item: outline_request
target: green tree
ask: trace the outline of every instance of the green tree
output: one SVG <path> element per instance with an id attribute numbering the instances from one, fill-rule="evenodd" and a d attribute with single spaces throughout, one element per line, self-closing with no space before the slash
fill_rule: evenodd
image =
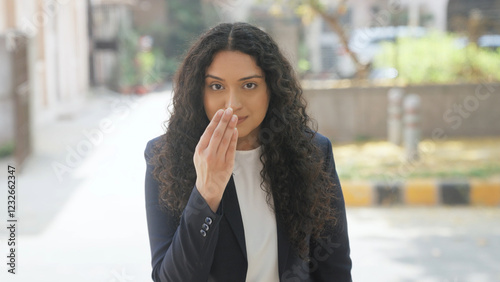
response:
<path id="1" fill-rule="evenodd" d="M 200 0 L 168 0 L 167 3 L 168 26 L 164 28 L 168 29 L 166 36 L 166 46 L 164 46 L 164 52 L 167 58 L 174 58 L 179 60 L 190 45 L 192 40 L 200 35 L 206 28 L 203 12 L 203 6 Z"/>
<path id="2" fill-rule="evenodd" d="M 399 79 L 411 84 L 432 83 L 445 83 L 470 82 L 474 83 L 493 80 L 500 81 L 500 49 L 494 50 L 479 48 L 474 44 L 470 44 L 464 47 L 459 45 L 459 40 L 457 36 L 450 34 L 444 34 L 436 32 L 422 38 L 399 38 L 397 42 L 393 43 L 386 42 L 382 45 L 382 49 L 378 56 L 375 57 L 374 66 L 377 68 L 383 68 L 396 67 L 395 62 L 397 56 L 398 65 Z"/>
<path id="3" fill-rule="evenodd" d="M 346 13 L 347 9 L 347 0 L 338 0 L 335 8 L 325 5 L 319 0 L 273 0 L 270 10 L 271 14 L 278 16 L 284 8 L 291 8 L 295 14 L 301 17 L 304 24 L 308 24 L 317 16 L 321 17 L 338 36 L 344 48 L 354 63 L 357 71 L 356 74 L 357 78 L 366 78 L 367 74 L 368 66 L 361 63 L 356 55 L 349 47 L 348 36 L 340 22 L 340 17 Z M 260 0 L 263 2 L 270 2 L 270 0 Z"/>

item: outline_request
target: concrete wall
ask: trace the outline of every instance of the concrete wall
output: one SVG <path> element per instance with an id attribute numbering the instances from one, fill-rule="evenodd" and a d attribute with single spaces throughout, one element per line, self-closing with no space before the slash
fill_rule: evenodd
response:
<path id="1" fill-rule="evenodd" d="M 423 138 L 432 138 L 433 134 L 450 138 L 459 137 L 500 136 L 500 84 L 472 84 L 412 86 L 404 88 L 406 94 L 411 93 L 419 94 L 422 102 L 421 113 L 421 125 Z M 387 93 L 390 87 L 356 87 L 341 89 L 304 89 L 304 95 L 309 104 L 308 109 L 310 115 L 317 120 L 319 131 L 333 140 L 339 142 L 346 142 L 364 138 L 375 139 L 386 139 L 387 133 Z"/>

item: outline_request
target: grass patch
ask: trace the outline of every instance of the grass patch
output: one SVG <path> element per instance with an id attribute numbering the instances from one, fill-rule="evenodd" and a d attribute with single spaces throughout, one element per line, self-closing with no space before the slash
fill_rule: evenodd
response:
<path id="1" fill-rule="evenodd" d="M 500 138 L 491 138 L 487 139 L 451 140 L 437 142 L 425 140 L 420 143 L 420 161 L 408 162 L 404 157 L 404 148 L 386 142 L 374 141 L 361 143 L 357 141 L 351 144 L 341 145 L 333 147 L 339 177 L 343 180 L 384 180 L 388 179 L 401 180 L 417 178 L 421 179 L 444 178 L 469 178 L 486 179 L 494 177 L 500 177 Z"/>

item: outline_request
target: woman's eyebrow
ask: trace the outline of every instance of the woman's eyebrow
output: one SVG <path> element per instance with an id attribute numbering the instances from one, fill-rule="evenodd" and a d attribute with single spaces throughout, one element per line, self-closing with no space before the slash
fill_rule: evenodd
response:
<path id="1" fill-rule="evenodd" d="M 252 76 L 244 77 L 242 78 L 237 81 L 242 81 L 254 78 L 263 78 L 263 76 L 259 75 L 250 75 Z M 206 78 L 210 77 L 211 78 L 222 81 L 226 81 L 225 80 L 219 77 L 209 74 L 208 74 L 204 77 Z"/>
<path id="2" fill-rule="evenodd" d="M 219 77 L 212 75 L 208 74 L 204 77 L 207 78 L 209 77 L 217 80 L 225 81 L 225 80 Z"/>
<path id="3" fill-rule="evenodd" d="M 238 81 L 242 81 L 254 78 L 263 78 L 263 76 L 259 75 L 251 75 L 253 76 L 244 77 L 238 80 Z"/>

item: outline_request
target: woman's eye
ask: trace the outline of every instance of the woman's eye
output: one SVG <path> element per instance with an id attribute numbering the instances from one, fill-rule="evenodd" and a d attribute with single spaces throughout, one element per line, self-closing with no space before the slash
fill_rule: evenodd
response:
<path id="1" fill-rule="evenodd" d="M 216 91 L 217 90 L 221 90 L 223 88 L 221 84 L 214 84 L 210 85 L 210 87 L 211 89 Z"/>
<path id="2" fill-rule="evenodd" d="M 247 89 L 254 89 L 257 85 L 254 83 L 248 83 L 244 85 L 244 88 Z"/>

